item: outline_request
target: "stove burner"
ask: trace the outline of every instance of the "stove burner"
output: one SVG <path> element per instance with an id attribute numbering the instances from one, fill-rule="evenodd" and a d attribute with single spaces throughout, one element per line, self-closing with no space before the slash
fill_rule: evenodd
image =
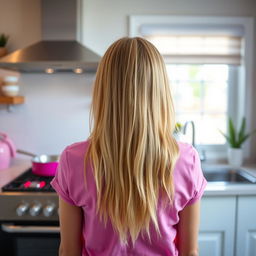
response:
<path id="1" fill-rule="evenodd" d="M 32 169 L 30 168 L 24 173 L 6 185 L 2 188 L 2 191 L 15 192 L 21 192 L 19 191 L 26 192 L 55 192 L 53 188 L 51 187 L 50 183 L 53 178 L 54 177 L 51 177 L 39 176 L 32 173 Z"/>
<path id="2" fill-rule="evenodd" d="M 23 184 L 24 188 L 35 188 L 39 189 L 44 187 L 46 184 L 46 182 L 44 181 L 39 181 L 41 182 L 37 181 L 27 181 Z"/>

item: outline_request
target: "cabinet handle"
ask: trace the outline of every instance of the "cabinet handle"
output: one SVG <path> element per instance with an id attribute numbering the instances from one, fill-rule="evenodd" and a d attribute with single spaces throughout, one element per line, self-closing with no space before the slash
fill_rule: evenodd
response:
<path id="1" fill-rule="evenodd" d="M 2 224 L 1 226 L 2 230 L 8 233 L 60 233 L 60 227 L 58 226 L 22 226 L 16 225 Z"/>

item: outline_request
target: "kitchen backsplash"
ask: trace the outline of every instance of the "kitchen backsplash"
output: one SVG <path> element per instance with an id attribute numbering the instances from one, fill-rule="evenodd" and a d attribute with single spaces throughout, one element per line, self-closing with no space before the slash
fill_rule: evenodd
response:
<path id="1" fill-rule="evenodd" d="M 20 94 L 25 96 L 25 104 L 12 107 L 12 111 L 8 112 L 5 105 L 0 105 L 0 131 L 7 133 L 14 142 L 17 148 L 33 152 L 37 154 L 47 153 L 48 154 L 58 154 L 68 145 L 74 142 L 83 140 L 87 138 L 89 134 L 89 116 L 93 82 L 95 74 L 84 74 L 80 75 L 69 73 L 58 73 L 50 75 L 42 74 L 22 74 L 20 78 L 19 84 L 21 88 Z"/>

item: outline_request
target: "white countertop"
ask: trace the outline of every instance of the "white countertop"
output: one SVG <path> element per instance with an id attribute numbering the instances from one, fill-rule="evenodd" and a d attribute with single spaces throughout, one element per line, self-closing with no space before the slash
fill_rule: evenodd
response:
<path id="1" fill-rule="evenodd" d="M 0 191 L 2 187 L 14 179 L 29 168 L 31 167 L 31 162 L 30 160 L 18 159 L 14 159 L 11 164 L 11 167 L 8 168 L 3 170 L 0 170 Z"/>
<path id="2" fill-rule="evenodd" d="M 208 182 L 204 194 L 204 196 L 222 196 L 227 195 L 225 196 L 246 195 L 256 195 L 256 184 L 248 184 L 244 183 L 236 184 L 227 184 L 223 182 Z M 227 164 L 208 164 L 202 163 L 202 169 L 207 168 L 215 169 L 213 168 L 216 167 L 216 169 L 223 168 L 232 168 Z M 249 164 L 242 166 L 241 168 L 250 174 L 256 177 L 256 166 L 255 164 L 247 165 Z"/>
<path id="3" fill-rule="evenodd" d="M 231 184 L 225 185 L 227 184 L 221 182 L 215 183 L 208 182 L 205 191 L 204 196 L 219 196 L 224 195 L 228 196 L 241 195 L 256 195 L 256 184 Z M 31 167 L 31 161 L 22 159 L 16 159 L 12 161 L 11 167 L 4 170 L 0 170 L 0 188 L 12 180 Z M 256 177 L 256 164 L 252 165 L 246 165 L 241 168 L 245 170 L 252 175 Z M 226 164 L 209 164 L 203 163 L 202 166 L 203 169 L 208 167 L 215 168 L 213 167 L 220 168 L 225 168 L 230 167 Z"/>

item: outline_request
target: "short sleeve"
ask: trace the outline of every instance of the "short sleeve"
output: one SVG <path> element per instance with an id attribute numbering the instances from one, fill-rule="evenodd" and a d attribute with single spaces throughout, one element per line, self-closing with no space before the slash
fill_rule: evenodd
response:
<path id="1" fill-rule="evenodd" d="M 193 160 L 193 169 L 191 173 L 191 178 L 193 182 L 193 195 L 191 199 L 187 204 L 188 205 L 190 205 L 201 199 L 201 198 L 203 195 L 207 182 L 203 174 L 202 168 L 201 167 L 201 163 L 198 152 L 197 151 L 194 147 L 193 149 L 194 153 Z"/>
<path id="2" fill-rule="evenodd" d="M 67 149 L 65 149 L 62 153 L 60 157 L 59 163 L 57 169 L 55 176 L 51 182 L 51 185 L 61 198 L 70 204 L 74 205 L 75 204 L 73 200 L 70 198 L 69 185 L 69 169 L 67 155 Z"/>

